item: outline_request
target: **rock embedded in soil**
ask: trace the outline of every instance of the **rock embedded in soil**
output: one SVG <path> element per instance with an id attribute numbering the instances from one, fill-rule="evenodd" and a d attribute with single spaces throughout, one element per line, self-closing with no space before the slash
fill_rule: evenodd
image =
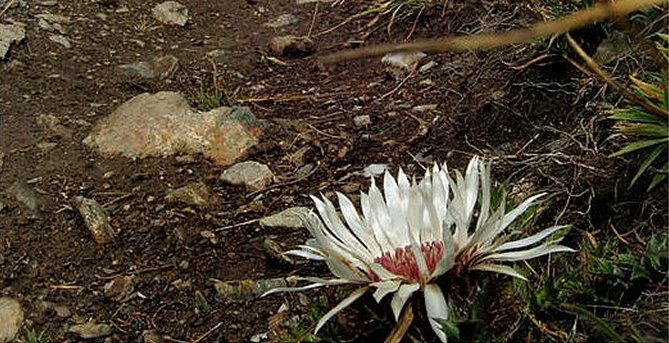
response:
<path id="1" fill-rule="evenodd" d="M 147 62 L 141 61 L 138 62 L 127 64 L 118 65 L 117 68 L 121 73 L 129 77 L 140 77 L 150 79 L 156 77 L 152 70 L 150 65 Z"/>
<path id="2" fill-rule="evenodd" d="M 174 1 L 168 1 L 158 4 L 154 7 L 152 12 L 155 19 L 164 24 L 171 25 L 185 26 L 190 19 L 189 12 L 187 8 L 182 4 L 178 2 Z"/>
<path id="3" fill-rule="evenodd" d="M 58 34 L 54 34 L 49 36 L 49 39 L 67 49 L 69 49 L 72 47 L 70 42 L 65 36 Z"/>
<path id="4" fill-rule="evenodd" d="M 141 158 L 151 156 L 166 156 L 201 153 L 222 167 L 232 164 L 250 148 L 258 143 L 268 123 L 260 120 L 246 107 L 220 107 L 207 112 L 200 112 L 192 109 L 184 96 L 175 92 L 160 92 L 155 94 L 143 93 L 131 99 L 117 108 L 112 114 L 98 122 L 83 142 L 87 145 L 111 156 L 120 155 L 132 158 Z"/>
<path id="5" fill-rule="evenodd" d="M 89 322 L 89 323 L 74 325 L 69 328 L 68 332 L 75 333 L 81 338 L 86 339 L 91 339 L 109 336 L 112 332 L 112 327 L 107 324 L 97 324 L 93 322 Z"/>
<path id="6" fill-rule="evenodd" d="M 17 301 L 8 297 L 0 297 L 0 343 L 7 343 L 14 342 L 14 339 L 19 331 L 24 318 L 24 313 L 21 304 Z"/>
<path id="7" fill-rule="evenodd" d="M 300 57 L 311 55 L 316 51 L 314 43 L 310 38 L 291 35 L 274 37 L 271 42 L 271 49 L 274 54 L 283 56 Z"/>
<path id="8" fill-rule="evenodd" d="M 84 220 L 86 226 L 89 230 L 98 244 L 103 245 L 112 241 L 114 237 L 114 232 L 110 224 L 108 215 L 99 203 L 93 199 L 86 198 L 78 195 L 74 200 L 77 207 Z"/>
<path id="9" fill-rule="evenodd" d="M 38 211 L 39 202 L 37 196 L 35 192 L 29 185 L 22 181 L 16 181 L 7 189 L 7 193 L 15 198 L 15 200 L 24 205 L 28 210 L 34 214 Z"/>
<path id="10" fill-rule="evenodd" d="M 0 172 L 2 172 L 2 169 L 4 164 L 4 160 L 5 156 L 6 156 L 4 152 L 0 151 Z"/>
<path id="11" fill-rule="evenodd" d="M 209 205 L 212 199 L 212 195 L 207 185 L 201 182 L 195 182 L 173 190 L 168 190 L 165 199 L 168 202 L 179 202 L 203 208 Z"/>
<path id="12" fill-rule="evenodd" d="M 274 177 L 273 173 L 267 165 L 254 161 L 244 161 L 236 164 L 230 167 L 223 172 L 220 178 L 222 181 L 234 185 L 242 185 L 246 187 L 246 189 L 252 192 L 260 190 L 268 186 L 272 181 Z"/>
<path id="13" fill-rule="evenodd" d="M 297 228 L 301 228 L 305 227 L 302 217 L 303 219 L 310 211 L 310 209 L 306 207 L 291 207 L 273 215 L 262 218 L 259 222 L 261 226 L 268 227 L 276 227 Z"/>
<path id="14" fill-rule="evenodd" d="M 18 23 L 9 25 L 5 24 L 0 24 L 0 60 L 5 58 L 9 50 L 10 46 L 14 43 L 20 43 L 25 37 L 25 29 L 23 25 Z"/>

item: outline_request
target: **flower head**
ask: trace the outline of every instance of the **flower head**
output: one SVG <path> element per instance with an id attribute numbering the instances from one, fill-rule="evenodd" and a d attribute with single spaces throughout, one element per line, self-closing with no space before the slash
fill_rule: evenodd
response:
<path id="1" fill-rule="evenodd" d="M 446 337 L 439 322 L 448 319 L 448 308 L 445 297 L 436 281 L 457 264 L 473 269 L 499 272 L 523 278 L 520 274 L 500 262 L 532 258 L 554 252 L 572 250 L 550 242 L 533 249 L 517 251 L 536 243 L 562 227 L 556 227 L 545 230 L 531 237 L 503 244 L 495 238 L 539 197 L 532 197 L 510 212 L 505 213 L 504 204 L 490 214 L 490 193 L 491 183 L 488 167 L 475 157 L 470 162 L 464 177 L 457 170 L 455 181 L 450 178 L 445 165 L 427 170 L 421 182 L 411 181 L 401 169 L 396 179 L 386 171 L 383 180 L 383 194 L 373 180 L 368 193 L 361 193 L 360 202 L 361 214 L 345 195 L 337 193 L 341 217 L 334 205 L 325 197 L 312 197 L 318 213 L 310 212 L 305 218 L 306 225 L 318 245 L 304 245 L 286 253 L 325 262 L 336 279 L 297 278 L 312 283 L 301 287 L 275 289 L 269 292 L 303 290 L 327 285 L 360 284 L 359 288 L 327 313 L 316 326 L 316 332 L 330 318 L 370 290 L 374 291 L 373 296 L 378 303 L 387 295 L 392 294 L 391 307 L 397 320 L 407 300 L 417 291 L 422 291 L 429 321 L 437 336 L 445 343 Z"/>

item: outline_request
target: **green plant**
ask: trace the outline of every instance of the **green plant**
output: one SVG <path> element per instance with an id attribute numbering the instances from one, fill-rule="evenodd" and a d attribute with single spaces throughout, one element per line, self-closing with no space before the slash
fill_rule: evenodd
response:
<path id="1" fill-rule="evenodd" d="M 630 78 L 633 84 L 632 88 L 635 94 L 643 101 L 661 110 L 665 114 L 652 112 L 636 104 L 631 104 L 624 108 L 615 109 L 609 119 L 618 120 L 617 128 L 619 132 L 628 137 L 633 137 L 637 139 L 620 150 L 612 154 L 611 158 L 635 152 L 645 152 L 645 156 L 631 182 L 630 187 L 634 185 L 644 173 L 651 170 L 654 175 L 647 190 L 651 190 L 666 178 L 669 171 L 669 161 L 667 161 L 667 154 L 669 146 L 669 122 L 667 114 L 669 110 L 669 90 L 665 73 L 655 73 L 647 72 L 646 77 L 649 81 L 643 81 L 632 76 Z M 658 44 L 658 49 L 669 62 L 669 35 L 659 34 L 662 42 Z"/>
<path id="2" fill-rule="evenodd" d="M 44 333 L 46 332 L 42 332 L 38 333 L 33 329 L 29 330 L 26 334 L 25 340 L 21 342 L 24 343 L 50 343 L 52 342 L 49 336 Z"/>

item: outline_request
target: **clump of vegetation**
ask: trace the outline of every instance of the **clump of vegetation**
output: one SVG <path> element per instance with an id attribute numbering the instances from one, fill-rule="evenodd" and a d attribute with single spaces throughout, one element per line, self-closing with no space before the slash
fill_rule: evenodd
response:
<path id="1" fill-rule="evenodd" d="M 614 157 L 637 152 L 644 154 L 644 158 L 631 182 L 630 187 L 634 185 L 644 173 L 649 172 L 653 175 L 652 179 L 647 189 L 650 190 L 666 179 L 669 172 L 669 162 L 667 158 L 669 147 L 669 91 L 667 83 L 666 69 L 663 73 L 651 72 L 645 73 L 646 82 L 630 75 L 633 90 L 640 100 L 649 106 L 642 107 L 637 103 L 630 103 L 625 107 L 614 110 L 610 118 L 618 121 L 617 130 L 624 135 L 636 139 L 610 156 Z M 667 62 L 669 62 L 669 35 L 663 34 L 658 34 L 662 41 L 658 45 L 658 49 L 662 54 Z"/>

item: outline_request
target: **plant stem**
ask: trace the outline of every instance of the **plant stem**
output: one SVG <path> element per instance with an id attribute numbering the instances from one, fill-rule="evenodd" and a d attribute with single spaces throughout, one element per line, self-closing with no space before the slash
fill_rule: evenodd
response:
<path id="1" fill-rule="evenodd" d="M 506 32 L 442 38 L 434 40 L 422 40 L 410 43 L 400 44 L 385 44 L 364 48 L 338 52 L 320 57 L 320 61 L 324 63 L 332 63 L 349 60 L 380 56 L 390 52 L 407 51 L 418 51 L 438 53 L 452 51 L 487 50 L 522 43 L 557 34 L 562 34 L 584 26 L 616 16 L 622 16 L 647 7 L 664 4 L 667 0 L 622 0 L 615 2 L 602 2 L 591 7 L 571 14 L 556 20 L 539 22 L 528 28 Z"/>
<path id="2" fill-rule="evenodd" d="M 402 340 L 412 323 L 414 318 L 413 308 L 412 303 L 408 302 L 407 303 L 396 325 L 391 332 L 387 337 L 383 343 L 398 343 Z"/>

